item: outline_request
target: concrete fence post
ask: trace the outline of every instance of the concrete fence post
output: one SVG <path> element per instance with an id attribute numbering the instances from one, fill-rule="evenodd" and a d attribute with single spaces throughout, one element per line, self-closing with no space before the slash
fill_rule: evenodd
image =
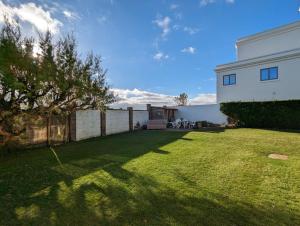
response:
<path id="1" fill-rule="evenodd" d="M 151 104 L 147 104 L 147 109 L 148 113 L 149 117 L 148 115 L 150 121 L 152 119 L 151 116 Z"/>
<path id="2" fill-rule="evenodd" d="M 100 121 L 101 123 L 100 127 L 101 125 L 101 136 L 106 136 L 106 111 L 101 111 L 100 116 L 101 116 Z"/>
<path id="3" fill-rule="evenodd" d="M 75 141 L 77 140 L 76 133 L 77 133 L 76 130 L 76 112 L 72 112 L 70 115 L 70 119 L 69 117 L 70 123 L 69 121 L 70 129 L 69 127 L 70 133 L 70 139 L 71 141 Z"/>
<path id="4" fill-rule="evenodd" d="M 129 113 L 129 131 L 133 131 L 134 127 L 133 129 L 133 108 L 132 107 L 128 107 L 127 109 Z"/>

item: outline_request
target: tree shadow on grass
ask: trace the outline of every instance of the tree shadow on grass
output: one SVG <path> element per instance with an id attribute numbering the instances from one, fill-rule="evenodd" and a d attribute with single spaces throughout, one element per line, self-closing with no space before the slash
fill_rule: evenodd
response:
<path id="1" fill-rule="evenodd" d="M 193 132 L 199 132 L 214 133 L 220 133 L 225 132 L 226 129 L 222 127 L 209 127 L 205 128 L 201 128 L 193 130 Z"/>
<path id="2" fill-rule="evenodd" d="M 170 152 L 160 149 L 156 149 L 158 150 L 153 150 L 152 152 L 160 154 L 169 154 Z"/>
<path id="3" fill-rule="evenodd" d="M 125 134 L 66 145 L 67 146 L 57 148 L 57 154 L 63 165 L 58 164 L 50 152 L 38 152 L 29 158 L 19 159 L 5 163 L 0 168 L 0 225 L 175 225 L 295 225 L 299 220 L 299 214 L 280 208 L 264 206 L 257 207 L 250 204 L 234 200 L 212 192 L 194 189 L 195 194 L 183 192 L 165 183 L 156 181 L 153 177 L 126 170 L 122 165 L 149 152 L 162 155 L 160 147 L 181 139 L 187 133 L 183 132 L 155 132 L 143 132 L 132 134 Z M 182 174 L 175 177 L 188 187 L 194 187 L 194 183 Z"/>
<path id="4" fill-rule="evenodd" d="M 68 190 L 65 190 L 61 184 L 51 187 L 51 191 L 46 195 L 40 195 L 29 199 L 23 205 L 23 212 L 32 211 L 31 205 L 35 205 L 38 210 L 35 216 L 29 218 L 23 217 L 14 222 L 25 225 L 134 225 L 229 225 L 296 225 L 300 219 L 299 214 L 292 213 L 284 209 L 279 209 L 275 207 L 271 208 L 264 206 L 257 207 L 240 201 L 233 200 L 220 194 L 217 194 L 202 190 L 200 195 L 192 195 L 182 194 L 177 190 L 165 184 L 159 183 L 152 178 L 146 175 L 140 175 L 123 169 L 122 173 L 122 181 L 111 181 L 111 178 L 106 178 L 96 174 L 94 176 L 94 181 L 85 183 L 78 187 L 76 185 L 76 180 L 69 188 L 71 192 L 68 197 Z M 110 175 L 120 177 L 120 173 L 118 168 L 110 168 Z M 66 193 L 64 199 L 61 198 L 62 191 Z M 46 204 L 45 199 L 49 200 Z"/>
<path id="5" fill-rule="evenodd" d="M 0 159 L 0 222 L 5 224 L 6 220 L 16 218 L 15 209 L 19 206 L 26 203 L 27 198 L 36 193 L 55 186 L 59 182 L 63 181 L 66 185 L 70 185 L 76 179 L 101 169 L 109 171 L 116 177 L 124 177 L 127 179 L 128 174 L 123 174 L 121 166 L 132 159 L 137 158 L 149 152 L 155 152 L 161 155 L 160 147 L 176 141 L 186 134 L 185 132 L 180 133 L 162 134 L 159 132 L 142 131 L 131 134 L 130 133 L 92 139 L 76 143 L 72 143 L 55 148 L 59 162 L 53 152 L 46 148 L 33 150 L 17 156 L 11 156 L 5 159 Z"/>

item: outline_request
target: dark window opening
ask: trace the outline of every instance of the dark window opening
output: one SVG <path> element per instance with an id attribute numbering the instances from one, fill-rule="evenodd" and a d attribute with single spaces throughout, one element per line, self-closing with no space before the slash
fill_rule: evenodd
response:
<path id="1" fill-rule="evenodd" d="M 278 67 L 271 67 L 273 68 L 269 68 L 261 69 L 260 72 L 260 79 L 261 81 L 274 80 L 278 79 Z"/>
<path id="2" fill-rule="evenodd" d="M 232 74 L 230 75 L 224 75 L 223 78 L 223 84 L 224 86 L 231 85 L 235 85 L 236 83 L 236 74 Z"/>

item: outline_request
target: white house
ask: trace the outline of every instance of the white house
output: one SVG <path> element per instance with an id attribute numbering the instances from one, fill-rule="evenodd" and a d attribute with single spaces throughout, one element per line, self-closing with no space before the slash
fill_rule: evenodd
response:
<path id="1" fill-rule="evenodd" d="M 230 63 L 217 66 L 215 70 L 217 75 L 217 103 L 244 101 L 260 101 L 283 100 L 289 100 L 300 99 L 300 21 L 290 24 L 239 39 L 236 43 L 237 53 L 237 61 Z"/>

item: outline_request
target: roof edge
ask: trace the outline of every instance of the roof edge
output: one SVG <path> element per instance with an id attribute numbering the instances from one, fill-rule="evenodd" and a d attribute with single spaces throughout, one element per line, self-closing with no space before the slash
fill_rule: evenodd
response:
<path id="1" fill-rule="evenodd" d="M 291 50 L 280 52 L 279 53 L 262 56 L 254 58 L 247 59 L 239 61 L 237 61 L 225 64 L 217 65 L 215 69 L 215 72 L 220 72 L 237 68 L 248 67 L 256 64 L 263 63 L 271 61 L 276 61 L 283 60 L 291 58 L 296 58 L 300 57 L 300 48 L 299 48 Z"/>
<path id="2" fill-rule="evenodd" d="M 270 29 L 251 35 L 240 38 L 236 41 L 236 45 L 238 46 L 244 43 L 261 39 L 261 38 L 266 37 L 272 35 L 280 34 L 288 31 L 295 30 L 295 29 L 300 28 L 300 20 L 284 25 L 271 29 Z"/>

